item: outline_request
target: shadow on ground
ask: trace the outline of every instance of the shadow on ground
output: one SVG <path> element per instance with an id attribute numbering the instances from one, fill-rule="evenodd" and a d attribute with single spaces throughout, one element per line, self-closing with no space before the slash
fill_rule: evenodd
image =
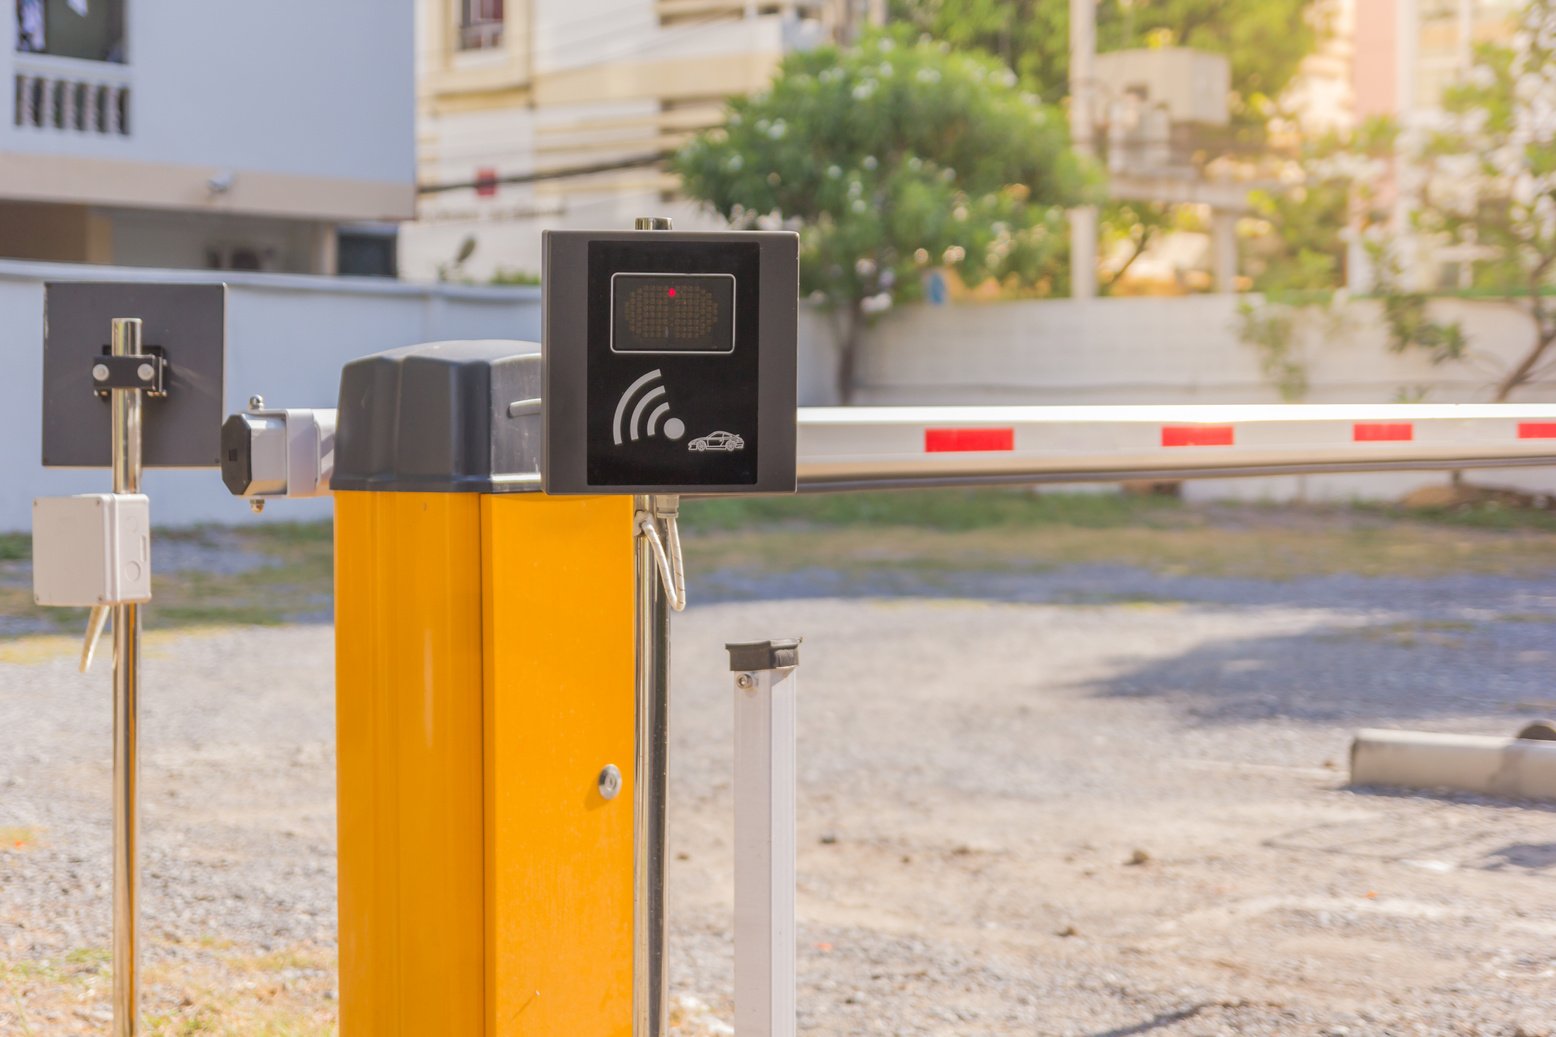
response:
<path id="1" fill-rule="evenodd" d="M 1172 658 L 1154 656 L 1130 667 L 1096 691 L 1104 697 L 1164 700 L 1190 724 L 1239 724 L 1279 719 L 1326 725 L 1390 725 L 1443 718 L 1506 716 L 1500 725 L 1513 735 L 1520 720 L 1556 712 L 1549 676 L 1556 657 L 1556 612 L 1550 596 L 1519 581 L 1497 580 L 1496 585 L 1477 587 L 1473 602 L 1435 593 L 1439 588 L 1425 587 L 1389 607 L 1360 605 L 1348 596 L 1317 603 L 1310 594 L 1298 595 L 1306 615 L 1293 620 L 1306 628 L 1275 635 L 1227 638 L 1213 615 L 1232 606 L 1224 601 L 1182 617 L 1186 626 L 1205 620 L 1207 640 Z M 1272 606 L 1266 594 L 1240 604 L 1242 610 Z"/>

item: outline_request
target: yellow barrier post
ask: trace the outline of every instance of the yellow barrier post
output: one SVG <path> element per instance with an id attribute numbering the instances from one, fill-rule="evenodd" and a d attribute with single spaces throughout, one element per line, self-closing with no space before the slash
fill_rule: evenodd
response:
<path id="1" fill-rule="evenodd" d="M 545 360 L 524 342 L 439 342 L 380 353 L 346 365 L 337 414 L 251 409 L 223 426 L 223 478 L 235 494 L 305 496 L 320 492 L 333 448 L 336 583 L 340 1011 L 342 1037 L 665 1037 L 664 893 L 669 611 L 686 603 L 676 519 L 680 493 L 792 492 L 795 485 L 795 356 L 797 236 L 787 233 L 674 234 L 654 227 L 654 234 L 547 234 Z"/>
<path id="2" fill-rule="evenodd" d="M 632 1033 L 634 665 L 634 502 L 627 496 L 559 498 L 511 491 L 520 475 L 493 464 L 492 431 L 525 419 L 507 417 L 511 400 L 532 397 L 536 357 L 517 354 L 514 343 L 443 343 L 367 358 L 345 370 L 336 468 L 336 582 L 341 1028 L 346 1037 L 594 1035 L 624 1037 Z M 613 767 L 617 784 L 601 779 Z"/>

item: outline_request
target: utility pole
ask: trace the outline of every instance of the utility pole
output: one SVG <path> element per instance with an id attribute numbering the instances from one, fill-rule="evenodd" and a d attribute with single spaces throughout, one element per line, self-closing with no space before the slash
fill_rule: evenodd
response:
<path id="1" fill-rule="evenodd" d="M 1069 77 L 1070 101 L 1069 116 L 1073 147 L 1084 158 L 1095 158 L 1094 138 L 1095 119 L 1093 98 L 1096 86 L 1094 61 L 1096 48 L 1095 0 L 1070 0 L 1070 54 Z M 1069 213 L 1071 244 L 1071 296 L 1076 299 L 1095 298 L 1097 291 L 1098 209 L 1093 205 L 1072 208 Z"/>

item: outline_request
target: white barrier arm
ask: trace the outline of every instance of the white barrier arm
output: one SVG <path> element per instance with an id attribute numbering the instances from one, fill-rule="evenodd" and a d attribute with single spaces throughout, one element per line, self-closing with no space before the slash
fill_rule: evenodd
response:
<path id="1" fill-rule="evenodd" d="M 798 413 L 798 483 L 802 492 L 964 484 L 1095 482 L 1337 472 L 1556 465 L 1556 405 L 1284 405 L 1001 406 L 801 408 Z M 249 497 L 314 495 L 329 492 L 335 411 L 308 411 L 253 411 L 231 418 L 224 430 L 224 477 L 236 494 Z"/>
<path id="2" fill-rule="evenodd" d="M 1556 462 L 1556 405 L 1203 405 L 1003 407 L 874 407 L 801 409 L 799 420 L 799 482 L 805 491 L 923 485 L 1106 481 L 1297 473 L 1550 465 Z"/>

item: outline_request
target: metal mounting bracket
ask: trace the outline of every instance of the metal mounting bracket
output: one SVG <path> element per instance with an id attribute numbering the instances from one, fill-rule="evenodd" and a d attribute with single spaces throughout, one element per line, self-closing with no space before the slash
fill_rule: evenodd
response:
<path id="1" fill-rule="evenodd" d="M 149 346 L 143 355 L 133 356 L 104 355 L 94 360 L 90 372 L 94 392 L 101 398 L 107 398 L 112 389 L 138 389 L 153 397 L 166 398 L 170 365 L 161 347 Z"/>

